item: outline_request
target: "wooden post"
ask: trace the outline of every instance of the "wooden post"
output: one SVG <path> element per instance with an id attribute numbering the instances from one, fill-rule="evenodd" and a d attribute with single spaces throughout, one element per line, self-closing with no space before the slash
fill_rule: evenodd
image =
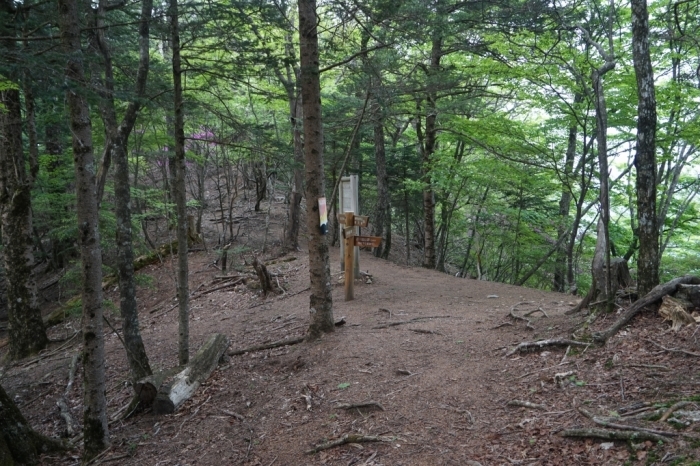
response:
<path id="1" fill-rule="evenodd" d="M 354 225 L 354 212 L 345 212 L 345 225 L 343 231 L 345 250 L 345 301 L 349 301 L 354 299 Z"/>

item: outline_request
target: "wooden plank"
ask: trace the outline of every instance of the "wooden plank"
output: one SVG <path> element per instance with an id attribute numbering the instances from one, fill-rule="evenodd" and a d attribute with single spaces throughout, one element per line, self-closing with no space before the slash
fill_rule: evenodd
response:
<path id="1" fill-rule="evenodd" d="M 355 236 L 355 228 L 353 227 L 345 227 L 342 232 L 343 239 L 344 238 L 351 238 Z"/>
<path id="2" fill-rule="evenodd" d="M 352 230 L 352 236 L 346 236 L 344 240 L 345 242 L 345 301 L 349 301 L 354 299 L 354 240 L 353 242 L 354 234 L 354 227 L 345 228 L 345 230 Z M 346 219 L 351 226 L 354 221 L 354 214 L 351 212 L 346 212 Z"/>
<path id="3" fill-rule="evenodd" d="M 345 213 L 341 213 L 337 214 L 338 223 L 345 225 L 345 222 L 346 218 Z"/>
<path id="4" fill-rule="evenodd" d="M 374 236 L 354 236 L 354 245 L 365 248 L 372 248 L 377 247 L 380 245 L 382 238 Z"/>

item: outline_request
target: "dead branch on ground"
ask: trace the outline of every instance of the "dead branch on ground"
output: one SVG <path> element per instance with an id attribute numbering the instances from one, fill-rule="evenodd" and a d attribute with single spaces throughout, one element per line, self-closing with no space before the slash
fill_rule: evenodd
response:
<path id="1" fill-rule="evenodd" d="M 683 354 L 696 357 L 700 357 L 700 354 L 680 349 L 667 348 L 657 343 L 650 339 L 644 339 L 647 341 L 667 352 Z"/>
<path id="2" fill-rule="evenodd" d="M 688 284 L 700 284 L 700 278 L 693 276 L 684 276 L 672 280 L 664 284 L 657 285 L 646 295 L 638 300 L 629 307 L 618 320 L 607 329 L 601 332 L 596 332 L 592 335 L 594 340 L 599 343 L 604 343 L 615 334 L 643 309 L 647 306 L 659 302 L 664 296 L 675 293 L 679 285 Z"/>
<path id="3" fill-rule="evenodd" d="M 425 320 L 433 319 L 448 318 L 452 318 L 452 316 L 446 315 L 442 316 L 431 316 L 417 317 L 409 320 L 392 322 L 376 326 L 371 329 L 381 329 L 406 324 L 418 322 Z"/>
<path id="4" fill-rule="evenodd" d="M 667 409 L 663 414 L 659 420 L 661 422 L 666 422 L 673 413 L 678 410 L 686 406 L 693 404 L 692 402 L 688 401 L 681 401 L 676 403 Z"/>
<path id="5" fill-rule="evenodd" d="M 649 433 L 634 431 L 615 431 L 606 429 L 592 428 L 585 428 L 583 429 L 567 429 L 560 432 L 560 436 L 569 437 L 598 438 L 609 440 L 620 440 L 635 441 L 650 440 L 654 442 L 668 442 L 669 438 L 658 435 Z"/>
<path id="6" fill-rule="evenodd" d="M 533 342 L 522 342 L 510 350 L 505 356 L 510 356 L 517 352 L 526 352 L 534 349 L 539 350 L 545 347 L 552 346 L 566 347 L 568 346 L 589 347 L 591 343 L 582 342 L 566 339 L 550 339 L 548 340 L 541 340 Z"/>
<path id="7" fill-rule="evenodd" d="M 310 450 L 306 450 L 306 454 L 313 454 L 325 450 L 346 444 L 353 443 L 385 442 L 390 442 L 395 440 L 395 437 L 379 436 L 371 436 L 356 434 L 346 434 L 338 439 L 320 444 Z"/>
<path id="8" fill-rule="evenodd" d="M 384 407 L 380 403 L 373 401 L 368 401 L 366 402 L 350 404 L 340 404 L 335 406 L 334 409 L 342 409 L 349 410 L 357 408 L 357 409 L 364 408 L 376 408 L 382 411 L 385 411 Z"/>
<path id="9" fill-rule="evenodd" d="M 540 404 L 537 404 L 522 400 L 512 400 L 506 403 L 507 406 L 525 407 L 523 408 L 536 409 L 546 411 L 547 409 L 544 405 Z"/>
<path id="10" fill-rule="evenodd" d="M 254 346 L 239 350 L 233 350 L 227 353 L 230 356 L 241 355 L 246 353 L 258 351 L 297 344 L 302 343 L 306 337 L 299 337 L 297 338 L 281 340 L 270 343 L 259 345 Z"/>
<path id="11" fill-rule="evenodd" d="M 583 408 L 579 407 L 578 411 L 590 419 L 595 423 L 603 426 L 618 429 L 638 432 L 655 435 L 669 437 L 680 435 L 676 432 L 672 432 L 654 429 L 650 429 L 646 428 L 623 424 L 619 424 L 597 416 Z"/>

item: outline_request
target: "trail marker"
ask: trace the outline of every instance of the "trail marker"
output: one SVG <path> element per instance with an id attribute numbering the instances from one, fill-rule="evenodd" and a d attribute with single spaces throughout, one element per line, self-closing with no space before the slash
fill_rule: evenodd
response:
<path id="1" fill-rule="evenodd" d="M 342 227 L 342 232 L 344 248 L 345 278 L 345 301 L 349 301 L 354 299 L 354 281 L 355 275 L 353 272 L 356 261 L 355 249 L 361 247 L 378 247 L 381 241 L 381 237 L 369 236 L 360 236 L 355 234 L 355 226 L 366 226 L 368 223 L 368 217 L 364 216 L 357 216 L 352 212 L 346 212 L 343 214 L 338 214 L 338 220 Z"/>

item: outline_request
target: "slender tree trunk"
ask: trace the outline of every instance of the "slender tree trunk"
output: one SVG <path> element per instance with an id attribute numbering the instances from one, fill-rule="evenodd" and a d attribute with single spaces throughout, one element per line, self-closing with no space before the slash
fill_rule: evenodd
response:
<path id="1" fill-rule="evenodd" d="M 3 109 L 0 113 L 0 210 L 2 214 L 2 237 L 7 289 L 8 328 L 11 359 L 19 359 L 37 353 L 46 347 L 48 340 L 37 300 L 37 287 L 32 269 L 34 265 L 32 234 L 32 213 L 31 196 L 32 178 L 26 173 L 26 162 L 22 142 L 22 117 L 19 91 L 15 89 L 0 90 L 0 105 Z"/>
<path id="2" fill-rule="evenodd" d="M 308 333 L 309 340 L 318 339 L 322 334 L 334 331 L 330 270 L 328 245 L 319 228 L 320 220 L 318 199 L 325 196 L 325 187 L 323 157 L 323 139 L 320 86 L 319 57 L 316 8 L 316 0 L 298 0 L 301 68 L 301 87 L 303 110 L 304 147 L 306 184 L 308 243 L 309 247 L 309 264 L 311 287 L 310 307 L 311 321 Z"/>
<path id="3" fill-rule="evenodd" d="M 186 168 L 185 157 L 184 115 L 179 31 L 179 16 L 177 0 L 170 0 L 169 9 L 171 24 L 172 65 L 174 86 L 174 103 L 175 169 L 174 190 L 177 214 L 178 266 L 178 298 L 179 312 L 178 316 L 179 324 L 179 334 L 178 357 L 180 366 L 189 362 L 189 298 L 188 275 L 188 244 L 185 173 Z"/>
<path id="4" fill-rule="evenodd" d="M 559 204 L 559 216 L 558 235 L 561 236 L 567 230 L 569 221 L 571 203 L 572 197 L 571 180 L 576 152 L 578 124 L 574 121 L 569 128 L 567 147 L 564 163 L 564 169 L 562 177 L 562 189 Z M 553 287 L 554 291 L 562 292 L 566 291 L 567 261 L 567 257 L 565 244 L 561 243 L 556 254 L 554 278 Z M 582 94 L 576 93 L 574 97 L 574 109 L 583 99 Z"/>
<path id="5" fill-rule="evenodd" d="M 431 168 L 433 155 L 437 147 L 437 91 L 430 89 L 427 96 L 425 127 L 425 141 L 423 145 L 423 175 L 425 187 L 423 191 L 424 231 L 424 253 L 422 267 L 434 269 L 436 265 L 435 230 L 435 195 L 432 185 L 432 179 Z M 442 38 L 438 36 L 433 38 L 432 42 L 431 55 L 428 77 L 428 81 L 432 80 L 439 71 L 442 54 Z M 429 89 L 434 84 L 429 84 Z"/>
<path id="6" fill-rule="evenodd" d="M 375 219 L 374 218 L 372 235 L 382 237 L 382 242 L 374 251 L 375 257 L 386 258 L 388 255 L 390 232 L 390 200 L 386 160 L 385 142 L 382 109 L 379 104 L 374 127 L 374 135 L 375 155 L 377 186 L 377 203 Z"/>
<path id="7" fill-rule="evenodd" d="M 105 366 L 104 341 L 102 327 L 103 307 L 101 256 L 96 189 L 95 159 L 93 150 L 91 121 L 88 103 L 82 92 L 85 81 L 80 39 L 79 12 L 76 0 L 58 0 L 62 42 L 68 58 L 66 72 L 67 91 L 66 96 L 70 112 L 70 123 L 72 135 L 77 200 L 78 236 L 82 265 L 82 292 L 83 378 L 84 393 L 83 400 L 84 445 L 85 459 L 91 459 L 109 445 L 109 436 L 106 411 L 105 384 Z"/>
<path id="8" fill-rule="evenodd" d="M 632 39 L 633 59 L 637 85 L 638 102 L 637 143 L 635 160 L 638 221 L 639 255 L 637 263 L 638 267 L 638 288 L 639 296 L 643 296 L 659 283 L 659 239 L 656 206 L 656 180 L 657 174 L 656 151 L 656 125 L 657 121 L 654 79 L 649 47 L 649 24 L 646 0 L 631 0 L 633 38 Z"/>
<path id="9" fill-rule="evenodd" d="M 300 219 L 301 203 L 303 195 L 303 181 L 304 173 L 303 169 L 304 159 L 304 148 L 302 140 L 302 108 L 301 103 L 294 94 L 289 100 L 290 112 L 292 123 L 292 130 L 294 157 L 294 161 L 292 187 L 288 212 L 288 218 L 287 229 L 285 233 L 284 246 L 287 250 L 296 250 L 298 247 L 298 238 L 300 226 Z"/>
<path id="10" fill-rule="evenodd" d="M 607 111 L 602 78 L 605 73 L 613 68 L 614 62 L 611 66 L 604 66 L 603 68 L 594 70 L 592 79 L 594 92 L 596 115 L 596 123 L 598 143 L 598 155 L 600 178 L 600 204 L 601 228 L 598 228 L 598 241 L 602 246 L 602 250 L 605 275 L 605 285 L 603 290 L 603 297 L 608 303 L 607 309 L 611 311 L 615 294 L 612 288 L 610 258 L 609 224 L 610 218 L 609 173 L 607 147 Z"/>
<path id="11" fill-rule="evenodd" d="M 137 74 L 135 99 L 128 106 L 122 122 L 116 130 L 111 143 L 115 167 L 115 209 L 117 224 L 116 234 L 117 252 L 117 262 L 120 296 L 120 309 L 123 320 L 123 333 L 132 380 L 136 381 L 152 374 L 148 359 L 140 332 L 136 296 L 134 274 L 134 257 L 132 237 L 131 205 L 128 152 L 128 140 L 137 118 L 141 99 L 145 93 L 149 64 L 149 30 L 153 0 L 142 0 L 141 21 L 139 27 L 139 66 Z"/>

